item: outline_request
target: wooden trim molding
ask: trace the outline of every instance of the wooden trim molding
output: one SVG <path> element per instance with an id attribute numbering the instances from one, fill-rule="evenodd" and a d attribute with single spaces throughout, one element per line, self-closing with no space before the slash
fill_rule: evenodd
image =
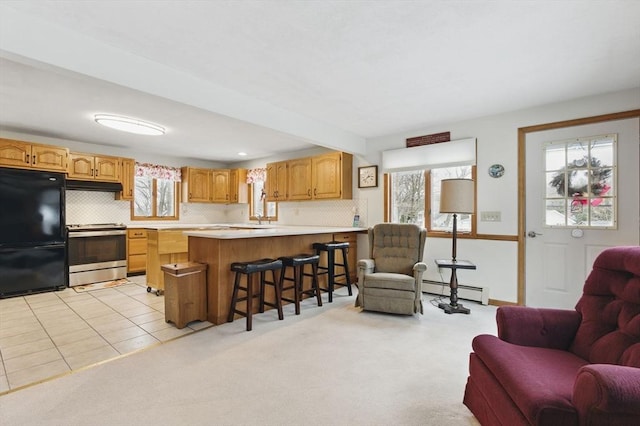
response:
<path id="1" fill-rule="evenodd" d="M 518 235 L 517 239 L 518 243 L 517 302 L 518 305 L 525 305 L 526 285 L 526 184 L 526 140 L 527 134 L 541 131 L 571 127 L 589 124 L 628 119 L 629 118 L 640 118 L 640 109 L 625 111 L 595 116 L 523 127 L 518 129 Z"/>
<path id="2" fill-rule="evenodd" d="M 489 298 L 488 301 L 488 305 L 493 306 L 516 306 L 519 304 L 517 303 L 511 302 L 494 299 Z"/>

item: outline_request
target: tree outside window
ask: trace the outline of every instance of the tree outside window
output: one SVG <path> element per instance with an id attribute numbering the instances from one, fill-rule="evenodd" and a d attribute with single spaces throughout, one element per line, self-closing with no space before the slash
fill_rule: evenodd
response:
<path id="1" fill-rule="evenodd" d="M 389 173 L 389 190 L 386 195 L 389 208 L 387 220 L 396 223 L 414 223 L 427 228 L 430 234 L 451 232 L 453 224 L 453 215 L 439 212 L 441 182 L 443 179 L 458 178 L 475 179 L 475 166 L 468 165 L 462 166 L 435 168 L 428 170 L 417 170 Z M 473 233 L 474 223 L 472 215 L 458 215 L 457 230 L 462 233 Z"/>
<path id="2" fill-rule="evenodd" d="M 425 173 L 422 169 L 417 171 L 399 172 L 391 174 L 391 187 L 392 201 L 390 205 L 391 217 L 391 222 L 396 223 L 413 223 L 424 227 L 425 209 Z"/>

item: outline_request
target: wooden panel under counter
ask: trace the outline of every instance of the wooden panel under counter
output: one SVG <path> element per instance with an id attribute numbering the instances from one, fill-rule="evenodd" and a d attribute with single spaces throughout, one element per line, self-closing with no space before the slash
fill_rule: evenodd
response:
<path id="1" fill-rule="evenodd" d="M 147 286 L 160 292 L 164 291 L 164 274 L 161 269 L 162 265 L 172 263 L 185 263 L 188 259 L 188 239 L 183 233 L 186 229 L 164 229 L 160 230 L 154 229 L 147 229 Z"/>
<path id="2" fill-rule="evenodd" d="M 227 239 L 205 238 L 189 236 L 189 261 L 204 263 L 208 264 L 207 279 L 208 320 L 215 324 L 221 324 L 226 322 L 233 288 L 234 273 L 229 269 L 232 262 L 250 261 L 266 257 L 274 258 L 302 253 L 313 253 L 311 247 L 314 242 L 323 241 L 331 241 L 333 237 L 332 233 L 320 234 L 285 236 L 275 236 L 267 238 L 249 238 Z M 273 300 L 272 289 L 268 287 L 266 298 Z"/>

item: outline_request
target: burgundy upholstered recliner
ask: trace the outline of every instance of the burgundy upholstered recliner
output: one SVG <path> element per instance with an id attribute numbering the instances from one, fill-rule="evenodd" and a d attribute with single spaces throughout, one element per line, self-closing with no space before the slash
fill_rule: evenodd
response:
<path id="1" fill-rule="evenodd" d="M 583 289 L 583 293 L 574 310 L 542 309 L 513 306 L 500 307 L 497 311 L 498 336 L 480 335 L 473 339 L 469 368 L 470 372 L 463 401 L 482 425 L 574 425 L 607 426 L 640 425 L 640 246 L 607 248 L 597 258 Z"/>

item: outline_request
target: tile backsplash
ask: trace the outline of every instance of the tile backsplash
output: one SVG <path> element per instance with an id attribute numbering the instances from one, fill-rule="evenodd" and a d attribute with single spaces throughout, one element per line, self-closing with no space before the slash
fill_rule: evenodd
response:
<path id="1" fill-rule="evenodd" d="M 339 200 L 292 202 L 283 202 L 279 203 L 278 224 L 290 225 L 352 226 L 354 214 L 360 215 L 360 226 L 370 226 L 367 222 L 367 199 L 356 199 L 352 200 Z M 167 221 L 132 221 L 130 217 L 130 201 L 114 200 L 114 193 L 87 191 L 66 191 L 66 224 L 108 223 L 123 223 L 129 226 L 159 224 L 167 224 Z M 227 223 L 248 223 L 248 204 L 227 205 L 196 203 L 180 203 L 180 220 L 173 223 L 188 224 Z"/>

